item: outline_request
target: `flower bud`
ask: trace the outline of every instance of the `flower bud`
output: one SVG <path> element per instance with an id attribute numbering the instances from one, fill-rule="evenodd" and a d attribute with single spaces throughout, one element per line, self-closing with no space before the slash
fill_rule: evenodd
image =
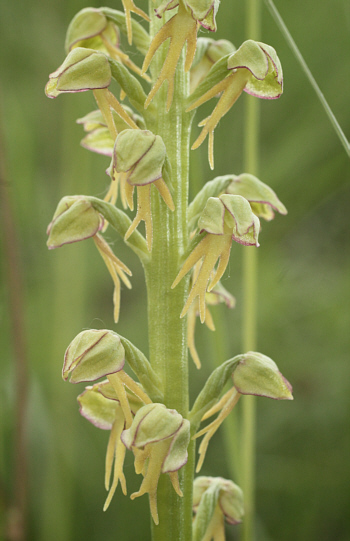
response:
<path id="1" fill-rule="evenodd" d="M 234 385 L 240 394 L 245 394 L 263 396 L 279 400 L 293 400 L 292 391 L 292 387 L 286 378 L 282 375 L 274 361 L 268 357 L 258 352 L 248 352 L 238 364 L 232 376 Z"/>
<path id="2" fill-rule="evenodd" d="M 126 447 L 130 449 L 133 447 L 141 448 L 148 444 L 157 442 L 168 438 L 174 435 L 179 429 L 183 422 L 183 418 L 177 411 L 168 409 L 162 404 L 156 404 L 152 403 L 141 408 L 136 415 L 132 425 L 129 429 L 124 431 L 122 439 Z"/>
<path id="3" fill-rule="evenodd" d="M 55 98 L 61 93 L 69 93 L 80 92 L 90 90 L 107 88 L 111 82 L 111 71 L 107 57 L 103 53 L 90 49 L 77 47 L 70 52 L 61 66 L 49 76 L 49 80 L 45 88 L 46 95 L 50 98 Z"/>
<path id="4" fill-rule="evenodd" d="M 213 32 L 216 31 L 216 23 L 215 19 L 219 6 L 220 0 L 185 0 L 185 4 L 189 7 L 192 13 L 194 19 L 198 21 L 202 27 Z"/>
<path id="5" fill-rule="evenodd" d="M 118 135 L 115 143 L 114 152 L 114 167 L 118 173 L 122 172 L 127 173 L 127 180 L 132 185 L 145 185 L 154 182 L 162 177 L 162 169 L 166 155 L 166 149 L 163 141 L 161 137 L 147 130 L 137 130 L 127 129 Z"/>
<path id="6" fill-rule="evenodd" d="M 117 395 L 114 386 L 107 380 L 106 380 L 85 388 L 85 391 L 78 396 L 78 400 L 80 407 L 80 411 L 81 415 L 91 422 L 96 427 L 107 430 L 111 430 L 114 422 L 118 417 L 122 417 L 123 425 L 125 421 L 124 415 Z M 133 415 L 143 406 L 143 401 L 134 394 L 128 389 L 126 389 L 127 398 Z"/>
<path id="7" fill-rule="evenodd" d="M 193 537 L 194 541 L 200 541 L 203 539 L 225 539 L 224 524 L 224 518 L 230 524 L 237 524 L 241 522 L 244 513 L 243 504 L 243 492 L 236 484 L 229 480 L 224 479 L 220 477 L 215 478 L 211 477 L 198 477 L 194 480 L 193 503 L 193 509 L 196 515 L 193 526 Z"/>
<path id="8" fill-rule="evenodd" d="M 104 14 L 100 10 L 93 8 L 85 8 L 77 13 L 72 20 L 68 28 L 66 36 L 65 48 L 67 53 L 74 47 L 79 46 L 84 46 L 81 42 L 94 38 L 106 30 L 108 21 Z"/>
<path id="9" fill-rule="evenodd" d="M 229 70 L 235 70 L 244 68 L 249 71 L 251 75 L 245 84 L 244 91 L 256 97 L 267 99 L 276 99 L 280 97 L 283 91 L 283 76 L 281 63 L 274 48 L 264 43 L 247 40 L 241 45 L 239 49 L 230 56 L 228 60 L 227 66 Z"/>
<path id="10" fill-rule="evenodd" d="M 248 174 L 241 174 L 233 179 L 226 191 L 229 194 L 240 195 L 249 201 L 254 214 L 268 221 L 272 220 L 274 217 L 274 211 L 278 211 L 281 215 L 286 215 L 288 211 L 278 198 L 274 191 L 267 185 L 262 182 L 255 176 Z"/>
<path id="11" fill-rule="evenodd" d="M 91 131 L 82 139 L 80 144 L 85 148 L 90 151 L 110 157 L 112 157 L 114 142 L 113 138 L 111 137 L 109 129 L 105 127 L 101 127 Z"/>
<path id="12" fill-rule="evenodd" d="M 216 235 L 222 235 L 231 231 L 232 239 L 241 244 L 246 245 L 254 245 L 259 246 L 258 239 L 260 224 L 259 219 L 254 215 L 248 202 L 244 197 L 224 194 L 218 198 L 210 197 L 198 221 L 198 226 L 201 231 L 206 231 L 211 234 Z"/>
<path id="13" fill-rule="evenodd" d="M 60 201 L 54 214 L 53 219 L 49 225 L 47 231 L 49 237 L 47 243 L 49 249 L 53 249 L 63 245 L 80 241 L 94 236 L 103 228 L 103 220 L 99 213 L 95 210 L 90 202 L 79 196 L 66 196 Z"/>
<path id="14" fill-rule="evenodd" d="M 62 376 L 65 381 L 70 377 L 70 382 L 75 383 L 95 381 L 100 378 L 117 372 L 123 369 L 125 358 L 125 353 L 119 337 L 110 331 L 106 330 L 88 330 L 80 333 L 71 343 L 68 347 L 65 354 Z"/>
<path id="15" fill-rule="evenodd" d="M 100 110 L 99 109 L 89 113 L 83 117 L 77 120 L 77 124 L 82 124 L 87 134 L 81 141 L 81 145 L 85 148 L 93 152 L 112 157 L 114 145 L 114 140 L 107 126 L 107 124 Z M 116 112 L 112 110 L 112 116 L 115 127 L 118 133 L 130 127 Z M 142 129 L 144 128 L 144 121 L 141 116 L 134 113 L 129 107 L 124 105 L 123 108 L 124 110 L 136 125 Z M 111 166 L 110 175 L 111 177 L 113 171 Z"/>
<path id="16" fill-rule="evenodd" d="M 205 38 L 201 37 L 197 39 L 197 47 L 194 59 L 190 72 L 190 95 L 204 79 L 214 64 L 222 57 L 234 52 L 235 48 L 233 44 L 227 40 L 222 39 L 216 41 L 210 38 Z"/>
<path id="17" fill-rule="evenodd" d="M 118 413 L 122 416 L 124 421 L 124 416 L 117 398 L 113 399 L 108 398 L 102 393 L 100 388 L 102 384 L 101 383 L 86 387 L 85 391 L 79 395 L 77 399 L 80 406 L 80 414 L 98 428 L 105 430 L 111 430 L 114 422 Z M 107 383 L 112 387 L 110 383 L 106 382 Z"/>
<path id="18" fill-rule="evenodd" d="M 217 501 L 225 518 L 229 524 L 236 524 L 241 522 L 244 514 L 243 503 L 243 493 L 240 487 L 231 481 L 220 477 L 215 477 L 201 476 L 196 478 L 195 477 L 193 488 L 193 507 L 195 512 L 197 513 L 203 497 L 207 490 L 215 487 L 218 491 L 216 495 Z"/>

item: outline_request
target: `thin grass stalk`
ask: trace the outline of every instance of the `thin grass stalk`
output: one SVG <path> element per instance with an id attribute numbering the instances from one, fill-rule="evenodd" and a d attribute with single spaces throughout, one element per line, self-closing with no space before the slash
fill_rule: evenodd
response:
<path id="1" fill-rule="evenodd" d="M 337 120 L 328 103 L 325 97 L 312 74 L 312 73 L 302 55 L 282 18 L 273 1 L 271 0 L 265 0 L 266 5 L 280 30 L 287 42 L 290 48 L 313 88 L 327 115 L 338 137 L 348 156 L 350 157 L 350 144 Z"/>
<path id="2" fill-rule="evenodd" d="M 242 535 L 242 541 L 253 541 L 255 537 L 254 526 L 255 504 L 255 487 L 256 439 L 255 435 L 256 421 L 256 398 L 252 396 L 243 396 L 242 407 L 242 485 L 245 501 L 245 517 L 243 522 Z M 242 341 L 243 351 L 256 350 L 257 342 L 257 317 L 256 313 L 257 299 L 257 254 L 255 248 L 248 248 L 243 251 L 243 314 Z M 259 101 L 250 96 L 246 96 L 245 111 L 244 158 L 244 171 L 254 175 L 258 176 L 259 120 Z M 246 39 L 260 40 L 261 10 L 260 0 L 246 0 Z"/>

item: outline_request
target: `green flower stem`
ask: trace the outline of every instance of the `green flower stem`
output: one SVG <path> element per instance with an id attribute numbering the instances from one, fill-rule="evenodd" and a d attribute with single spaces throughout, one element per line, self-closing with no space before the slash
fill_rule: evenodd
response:
<path id="1" fill-rule="evenodd" d="M 256 416 L 256 396 L 244 396 L 242 402 L 242 488 L 244 493 L 245 507 L 245 514 L 242 532 L 242 541 L 253 541 L 255 537 L 254 528 L 255 502 L 255 454 L 256 440 L 255 436 Z M 242 339 L 243 351 L 256 350 L 256 314 L 257 292 L 257 253 L 255 248 L 248 248 L 244 250 L 243 263 L 243 292 L 244 296 L 243 319 L 243 334 Z M 247 96 L 245 114 L 244 160 L 245 164 L 244 171 L 257 176 L 258 171 L 259 121 L 259 100 L 251 96 Z M 246 39 L 260 40 L 260 13 L 261 9 L 260 0 L 246 0 Z"/>
<path id="2" fill-rule="evenodd" d="M 190 127 L 192 115 L 185 113 L 184 107 L 188 93 L 188 74 L 184 74 L 184 60 L 182 55 L 179 62 L 175 80 L 174 98 L 170 111 L 166 113 L 166 82 L 152 101 L 157 106 L 157 112 L 152 122 L 148 122 L 148 129 L 163 137 L 172 171 L 172 195 L 175 205 L 175 211 L 171 212 L 162 200 L 156 190 L 152 190 L 153 243 L 150 261 L 145 266 L 148 301 L 149 357 L 152 366 L 162 381 L 164 392 L 164 403 L 169 408 L 174 408 L 187 418 L 189 403 L 187 337 L 187 320 L 179 317 L 188 293 L 188 280 L 183 279 L 173 291 L 171 287 L 180 267 L 181 257 L 186 250 L 188 241 L 187 220 Z M 158 504 L 159 526 L 152 525 L 152 541 L 192 541 L 192 493 L 194 462 L 194 446 L 193 441 L 189 448 L 189 459 L 187 465 L 179 471 L 180 486 L 184 494 L 182 499 L 176 495 L 168 476 L 161 476 L 158 488 Z M 168 47 L 166 43 L 155 56 L 151 67 L 154 81 L 162 66 Z M 151 0 L 150 4 L 151 28 L 151 38 L 165 22 L 154 16 L 154 6 Z"/>

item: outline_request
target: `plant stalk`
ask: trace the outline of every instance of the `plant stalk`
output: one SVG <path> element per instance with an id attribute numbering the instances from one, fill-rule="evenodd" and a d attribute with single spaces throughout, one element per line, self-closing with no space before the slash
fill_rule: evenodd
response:
<path id="1" fill-rule="evenodd" d="M 187 329 L 186 318 L 180 319 L 180 314 L 188 294 L 188 279 L 183 279 L 173 291 L 171 286 L 179 270 L 181 257 L 186 249 L 188 240 L 187 227 L 188 178 L 189 170 L 189 143 L 191 115 L 185 113 L 184 106 L 188 92 L 188 74 L 184 74 L 184 60 L 181 54 L 176 74 L 173 103 L 169 112 L 166 111 L 167 84 L 163 86 L 154 98 L 154 102 L 157 107 L 157 114 L 152 124 L 147 127 L 163 138 L 172 170 L 172 195 L 175 205 L 175 211 L 171 212 L 159 195 L 156 189 L 152 189 L 153 244 L 150 261 L 145 266 L 148 303 L 149 358 L 152 365 L 163 383 L 165 406 L 176 410 L 187 418 L 189 406 Z M 192 441 L 189 447 L 189 461 L 179 472 L 180 485 L 183 492 L 183 498 L 177 496 L 167 475 L 161 475 L 158 487 L 158 503 L 159 525 L 155 526 L 152 521 L 152 541 L 192 541 L 192 494 L 194 463 L 194 445 Z M 163 64 L 168 47 L 166 43 L 156 55 L 152 63 L 152 75 L 157 76 Z M 153 13 L 154 6 L 150 1 L 151 39 L 165 21 L 156 18 Z"/>
<path id="2" fill-rule="evenodd" d="M 245 514 L 242 531 L 242 541 L 251 541 L 255 539 L 254 525 L 255 505 L 255 487 L 256 439 L 255 435 L 256 423 L 256 396 L 244 396 L 242 402 L 242 486 L 245 502 Z M 257 344 L 256 334 L 257 320 L 256 312 L 257 300 L 257 255 L 256 248 L 251 247 L 244 250 L 243 261 L 243 320 L 242 341 L 243 351 L 256 350 Z M 247 96 L 245 106 L 244 162 L 244 170 L 249 174 L 258 175 L 259 124 L 259 100 L 251 96 Z M 246 0 L 246 38 L 258 41 L 260 37 L 261 18 L 261 9 L 260 0 Z"/>

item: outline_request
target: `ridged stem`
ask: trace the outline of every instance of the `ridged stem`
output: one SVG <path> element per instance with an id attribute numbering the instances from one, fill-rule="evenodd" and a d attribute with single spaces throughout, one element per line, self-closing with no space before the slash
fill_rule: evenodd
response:
<path id="1" fill-rule="evenodd" d="M 188 294 L 188 280 L 183 279 L 173 291 L 171 286 L 179 270 L 181 256 L 187 247 L 187 215 L 190 125 L 192 116 L 184 112 L 184 106 L 188 92 L 188 74 L 184 74 L 184 62 L 182 53 L 176 73 L 173 103 L 168 113 L 166 112 L 167 82 L 158 92 L 153 101 L 157 108 L 157 113 L 148 129 L 163 137 L 172 171 L 172 195 L 175 205 L 175 212 L 170 211 L 155 189 L 152 189 L 153 242 L 150 262 L 145 265 L 148 306 L 149 356 L 151 364 L 163 382 L 165 405 L 169 408 L 174 408 L 186 418 L 189 406 L 187 333 L 187 325 L 186 318 L 180 319 L 180 314 Z M 194 445 L 190 443 L 188 464 L 179 471 L 180 485 L 184 495 L 181 499 L 175 492 L 167 475 L 162 475 L 158 487 L 158 504 L 159 526 L 152 525 L 152 541 L 192 541 L 192 493 L 194 462 Z M 154 82 L 164 62 L 168 47 L 166 43 L 155 56 L 151 67 Z M 153 13 L 154 7 L 150 1 L 151 29 L 151 38 L 165 22 L 156 18 Z"/>

